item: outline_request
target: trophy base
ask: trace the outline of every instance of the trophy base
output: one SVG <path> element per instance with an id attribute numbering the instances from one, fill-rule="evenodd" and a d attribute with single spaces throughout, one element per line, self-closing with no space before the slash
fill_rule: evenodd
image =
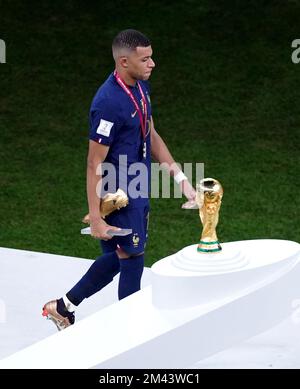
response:
<path id="1" fill-rule="evenodd" d="M 210 242 L 200 241 L 197 248 L 197 251 L 201 253 L 216 253 L 221 251 L 222 249 L 221 245 L 220 245 L 219 241 L 214 241 Z"/>
<path id="2" fill-rule="evenodd" d="M 237 270 L 241 269 L 249 263 L 249 260 L 246 255 L 242 252 L 240 248 L 233 246 L 224 245 L 223 250 L 217 253 L 213 252 L 207 252 L 203 255 L 195 250 L 195 245 L 191 245 L 186 247 L 179 251 L 176 255 L 172 256 L 172 265 L 177 268 L 184 270 L 205 273 L 214 273 Z"/>
<path id="3" fill-rule="evenodd" d="M 161 309 L 178 309 L 210 304 L 221 301 L 231 296 L 238 296 L 255 290 L 290 271 L 300 259 L 300 245 L 295 242 L 283 240 L 261 239 L 226 243 L 222 244 L 222 252 L 203 255 L 197 252 L 197 244 L 188 246 L 174 254 L 158 261 L 151 267 L 152 273 L 152 301 L 155 306 Z"/>

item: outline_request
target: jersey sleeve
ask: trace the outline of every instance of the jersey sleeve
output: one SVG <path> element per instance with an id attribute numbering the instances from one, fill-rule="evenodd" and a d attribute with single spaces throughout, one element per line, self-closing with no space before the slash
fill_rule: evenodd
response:
<path id="1" fill-rule="evenodd" d="M 91 108 L 89 116 L 89 122 L 90 128 L 89 135 L 89 139 L 101 144 L 109 146 L 111 145 L 122 124 L 120 119 L 118 106 L 111 101 L 103 99 L 104 100 L 99 101 L 96 107 L 95 106 Z"/>

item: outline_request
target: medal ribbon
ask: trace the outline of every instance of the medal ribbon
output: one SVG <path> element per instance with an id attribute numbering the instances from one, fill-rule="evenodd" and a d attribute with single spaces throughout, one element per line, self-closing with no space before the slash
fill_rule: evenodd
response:
<path id="1" fill-rule="evenodd" d="M 115 69 L 114 74 L 115 78 L 118 83 L 131 99 L 138 113 L 140 121 L 141 126 L 141 130 L 144 141 L 146 137 L 147 113 L 147 106 L 145 96 L 141 87 L 138 81 L 137 82 L 138 87 L 142 98 L 142 102 L 144 109 L 144 118 L 140 108 L 140 107 L 131 91 L 128 87 L 123 81 Z"/>

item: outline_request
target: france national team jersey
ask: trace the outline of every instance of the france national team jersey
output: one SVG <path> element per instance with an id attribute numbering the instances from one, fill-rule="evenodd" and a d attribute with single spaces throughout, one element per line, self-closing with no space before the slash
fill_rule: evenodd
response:
<path id="1" fill-rule="evenodd" d="M 150 128 L 151 106 L 149 91 L 149 86 L 147 81 L 138 81 L 141 88 L 144 94 L 147 106 L 147 114 L 146 137 L 144 141 L 141 129 L 140 117 L 133 102 L 129 96 L 118 83 L 113 72 L 98 90 L 91 104 L 89 120 L 90 120 L 90 133 L 89 138 L 97 143 L 109 146 L 109 151 L 103 165 L 103 183 L 105 192 L 114 192 L 119 188 L 123 189 L 127 194 L 129 198 L 128 208 L 142 207 L 148 204 L 148 200 L 150 191 L 151 169 L 150 136 Z M 128 86 L 143 114 L 142 97 L 137 84 L 134 86 Z M 110 168 L 111 164 L 115 167 L 115 174 Z"/>

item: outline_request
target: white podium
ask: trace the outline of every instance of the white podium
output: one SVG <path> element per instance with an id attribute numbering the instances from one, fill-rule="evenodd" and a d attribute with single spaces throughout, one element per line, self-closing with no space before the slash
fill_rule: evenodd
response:
<path id="1" fill-rule="evenodd" d="M 91 264 L 87 260 L 19 250 L 0 248 L 0 365 L 0 369 L 80 368 L 123 369 L 175 368 L 221 366 L 227 361 L 227 367 L 250 367 L 247 361 L 250 350 L 260 353 L 261 359 L 254 367 L 264 367 L 272 360 L 277 367 L 282 367 L 282 361 L 277 356 L 276 345 L 281 342 L 284 346 L 285 366 L 299 368 L 300 345 L 300 332 L 296 322 L 300 318 L 295 311 L 300 301 L 300 243 L 281 240 L 253 240 L 222 244 L 223 251 L 213 256 L 198 253 L 195 245 L 186 247 L 177 253 L 160 260 L 144 271 L 142 289 L 123 300 L 117 301 L 117 276 L 108 287 L 81 305 L 76 314 L 76 324 L 58 333 L 53 323 L 47 322 L 41 314 L 42 305 L 50 297 L 62 294 L 67 284 L 72 285 Z M 295 322 L 280 324 L 292 316 Z M 260 348 L 265 344 L 271 346 L 270 351 Z"/>
<path id="2" fill-rule="evenodd" d="M 152 267 L 152 282 L 153 304 L 159 308 L 168 309 L 183 308 L 206 304 L 218 300 L 256 289 L 290 271 L 298 263 L 300 252 L 300 245 L 296 242 L 281 240 L 262 239 L 258 240 L 241 241 L 222 244 L 222 252 L 207 254 L 197 252 L 197 245 L 187 246 L 180 251 L 157 262 Z"/>

